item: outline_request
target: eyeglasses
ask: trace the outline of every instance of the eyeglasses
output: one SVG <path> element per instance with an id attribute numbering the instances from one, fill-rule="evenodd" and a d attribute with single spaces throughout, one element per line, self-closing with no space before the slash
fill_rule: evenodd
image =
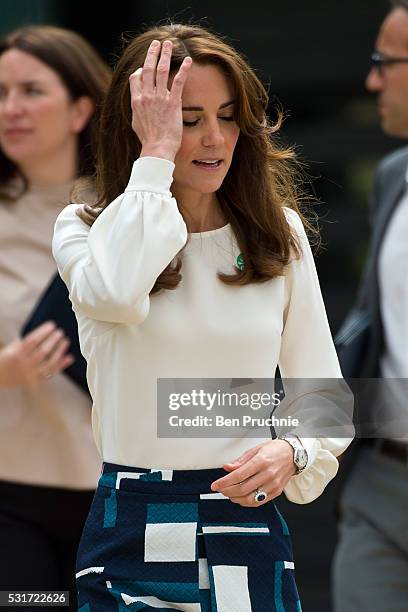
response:
<path id="1" fill-rule="evenodd" d="M 381 76 L 383 75 L 384 67 L 394 64 L 401 63 L 408 63 L 408 57 L 390 57 L 380 52 L 373 52 L 371 55 L 371 68 L 377 70 L 379 75 Z"/>

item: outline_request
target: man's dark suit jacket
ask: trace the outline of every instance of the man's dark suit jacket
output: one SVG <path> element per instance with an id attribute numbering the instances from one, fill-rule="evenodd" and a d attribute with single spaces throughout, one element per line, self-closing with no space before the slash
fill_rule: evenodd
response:
<path id="1" fill-rule="evenodd" d="M 385 157 L 378 166 L 375 176 L 370 215 L 370 222 L 372 233 L 370 248 L 368 257 L 358 292 L 356 303 L 350 312 L 337 335 L 335 341 L 341 367 L 344 375 L 351 378 L 377 378 L 380 374 L 380 358 L 384 348 L 384 340 L 382 320 L 381 316 L 378 271 L 378 263 L 381 246 L 386 230 L 397 205 L 405 189 L 405 179 L 408 163 L 408 147 L 404 147 Z M 343 350 L 340 340 L 352 323 L 360 315 L 365 315 L 368 325 L 365 341 L 361 350 L 359 348 L 359 357 L 351 369 L 348 361 L 349 353 Z M 363 448 L 364 440 L 356 439 L 340 462 L 340 468 L 336 483 L 337 495 L 339 495 L 355 462 L 357 453 Z M 406 275 L 406 271 L 402 269 L 402 274 Z"/>
<path id="2" fill-rule="evenodd" d="M 373 378 L 380 376 L 379 365 L 380 359 L 384 346 L 383 328 L 380 307 L 380 301 L 378 275 L 378 263 L 380 250 L 385 233 L 393 213 L 405 189 L 405 178 L 408 165 L 408 147 L 404 147 L 385 157 L 379 165 L 375 176 L 370 219 L 372 234 L 370 250 L 355 305 L 346 319 L 336 337 L 340 363 L 347 376 Z M 368 329 L 367 340 L 357 366 L 351 372 L 343 357 L 340 339 L 352 320 L 356 318 L 356 313 L 366 313 L 368 322 Z"/>

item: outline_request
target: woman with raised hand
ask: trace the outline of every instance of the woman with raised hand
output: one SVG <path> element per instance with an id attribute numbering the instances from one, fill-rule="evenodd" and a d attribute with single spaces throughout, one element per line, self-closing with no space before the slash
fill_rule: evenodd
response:
<path id="1" fill-rule="evenodd" d="M 73 363 L 68 337 L 51 321 L 47 321 L 21 339 L 21 330 L 56 271 L 51 245 L 54 222 L 68 200 L 74 180 L 79 176 L 92 175 L 94 171 L 94 113 L 109 83 L 111 72 L 88 42 L 76 33 L 52 26 L 30 26 L 12 32 L 0 41 L 0 428 L 0 591 L 71 590 L 71 610 L 76 610 L 75 565 L 76 550 L 97 481 L 101 463 L 92 438 L 91 403 L 87 394 L 62 373 Z"/>
<path id="2" fill-rule="evenodd" d="M 264 88 L 245 60 L 221 38 L 197 26 L 168 25 L 148 30 L 130 42 L 119 61 L 102 111 L 97 160 L 97 201 L 68 206 L 57 218 L 52 248 L 62 277 L 67 284 L 78 321 L 82 348 L 88 363 L 88 378 L 94 402 L 94 430 L 104 467 L 79 548 L 77 567 L 80 611 L 131 609 L 215 610 L 237 612 L 300 611 L 288 528 L 272 500 L 283 492 L 295 503 L 305 503 L 316 498 L 337 472 L 337 458 L 350 440 L 292 437 L 270 440 L 270 436 L 230 438 L 157 437 L 157 378 L 273 378 L 278 364 L 283 377 L 341 377 L 311 253 L 297 206 L 298 193 L 291 165 L 293 153 L 277 146 L 266 116 L 268 100 Z"/>

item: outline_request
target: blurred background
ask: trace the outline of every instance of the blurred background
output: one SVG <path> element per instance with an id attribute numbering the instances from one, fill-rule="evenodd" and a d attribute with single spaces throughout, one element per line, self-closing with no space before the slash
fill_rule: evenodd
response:
<path id="1" fill-rule="evenodd" d="M 308 162 L 308 172 L 314 178 L 313 189 L 320 202 L 318 206 L 323 245 L 316 259 L 330 323 L 335 333 L 353 301 L 368 245 L 368 203 L 375 165 L 384 154 L 405 143 L 382 135 L 377 117 L 375 97 L 366 92 L 364 82 L 379 25 L 388 9 L 386 0 L 311 0 L 279 2 L 275 0 L 259 0 L 249 3 L 223 2 L 215 0 L 182 2 L 175 0 L 118 0 L 108 3 L 79 2 L 75 0 L 0 0 L 0 35 L 21 25 L 47 23 L 74 29 L 88 38 L 112 65 L 122 49 L 121 35 L 136 33 L 145 26 L 170 18 L 174 21 L 197 21 L 226 36 L 249 60 L 268 89 L 272 100 L 278 99 L 285 111 L 286 118 L 281 135 L 282 141 L 296 146 L 302 159 Z M 307 506 L 297 506 L 282 499 L 278 504 L 288 520 L 294 540 L 297 579 L 305 612 L 330 612 L 330 563 L 336 536 L 335 516 L 336 484 L 331 484 L 321 499 Z"/>

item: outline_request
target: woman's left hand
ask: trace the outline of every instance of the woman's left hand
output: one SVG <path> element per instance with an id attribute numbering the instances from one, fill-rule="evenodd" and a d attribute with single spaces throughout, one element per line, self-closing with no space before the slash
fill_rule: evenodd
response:
<path id="1" fill-rule="evenodd" d="M 211 486 L 212 491 L 221 493 L 237 504 L 248 507 L 260 506 L 279 496 L 291 477 L 297 472 L 293 459 L 293 450 L 290 444 L 284 440 L 276 439 L 261 444 L 249 450 L 236 460 L 223 466 L 229 474 L 215 481 Z M 255 499 L 256 488 L 268 494 L 266 500 L 258 502 Z"/>

